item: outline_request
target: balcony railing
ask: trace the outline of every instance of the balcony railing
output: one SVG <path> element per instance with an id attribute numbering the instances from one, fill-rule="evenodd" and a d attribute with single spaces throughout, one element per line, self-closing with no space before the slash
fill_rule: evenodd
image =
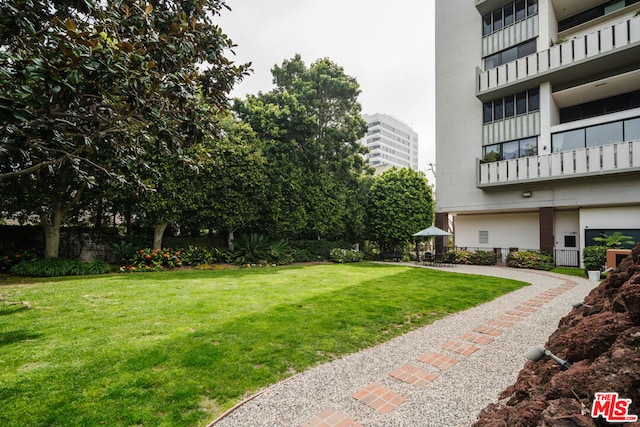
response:
<path id="1" fill-rule="evenodd" d="M 481 163 L 477 160 L 477 187 L 481 188 L 546 181 L 560 180 L 640 171 L 640 141 L 631 141 L 566 151 L 536 156 L 524 157 L 488 163 Z"/>
<path id="2" fill-rule="evenodd" d="M 544 75 L 552 74 L 557 71 L 583 63 L 587 60 L 593 59 L 631 46 L 640 44 L 640 17 L 634 17 L 625 21 L 579 37 L 574 38 L 545 50 L 541 51 L 486 71 L 477 70 L 478 96 L 501 88 L 510 85 Z"/>

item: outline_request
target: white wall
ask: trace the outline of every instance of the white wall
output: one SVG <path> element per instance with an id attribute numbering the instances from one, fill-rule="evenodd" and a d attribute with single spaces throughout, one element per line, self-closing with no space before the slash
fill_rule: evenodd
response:
<path id="1" fill-rule="evenodd" d="M 586 228 L 609 229 L 640 228 L 640 206 L 632 207 L 620 207 L 602 208 L 582 209 L 580 212 L 580 224 L 581 230 Z M 636 199 L 640 194 L 635 194 Z"/>
<path id="2" fill-rule="evenodd" d="M 467 215 L 459 215 L 455 217 L 455 243 L 457 247 L 480 248 L 505 248 L 516 247 L 522 250 L 527 249 L 539 249 L 539 216 L 537 212 L 526 213 Z M 479 231 L 488 231 L 489 238 L 488 243 L 479 243 Z"/>
<path id="3" fill-rule="evenodd" d="M 580 215 L 578 211 L 556 211 L 554 225 L 555 249 L 577 249 L 581 247 L 581 242 L 582 240 L 580 230 Z M 576 236 L 576 248 L 565 248 L 565 236 Z"/>

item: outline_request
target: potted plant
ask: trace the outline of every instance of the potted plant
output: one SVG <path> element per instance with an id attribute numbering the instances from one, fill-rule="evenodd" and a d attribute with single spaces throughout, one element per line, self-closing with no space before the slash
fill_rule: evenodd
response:
<path id="1" fill-rule="evenodd" d="M 583 253 L 583 259 L 585 270 L 588 275 L 590 280 L 597 281 L 600 279 L 601 272 L 606 262 L 606 246 L 589 246 L 584 248 Z"/>

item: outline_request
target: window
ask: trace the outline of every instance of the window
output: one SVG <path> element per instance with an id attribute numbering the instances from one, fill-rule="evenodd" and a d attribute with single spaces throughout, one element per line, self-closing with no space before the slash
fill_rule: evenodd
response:
<path id="1" fill-rule="evenodd" d="M 500 99 L 493 102 L 494 108 L 493 120 L 500 120 L 504 117 L 503 110 L 503 99 Z"/>
<path id="2" fill-rule="evenodd" d="M 522 92 L 492 101 L 483 103 L 483 123 L 488 123 L 493 121 L 511 117 L 529 112 L 539 111 L 539 89 L 533 89 L 528 91 Z"/>
<path id="3" fill-rule="evenodd" d="M 506 27 L 514 23 L 514 5 L 515 4 L 511 3 L 507 5 L 506 5 L 503 10 L 503 16 L 504 26 Z"/>
<path id="4" fill-rule="evenodd" d="M 490 145 L 483 148 L 483 161 L 490 162 L 501 160 L 506 160 L 537 155 L 537 137 L 524 138 L 526 139 L 509 141 L 503 143 Z"/>
<path id="5" fill-rule="evenodd" d="M 519 141 L 513 141 L 506 143 L 502 144 L 502 148 L 503 152 L 502 158 L 505 160 L 514 159 L 520 157 L 519 154 Z"/>
<path id="6" fill-rule="evenodd" d="M 505 117 L 513 117 L 515 114 L 514 96 L 504 97 L 504 113 Z"/>
<path id="7" fill-rule="evenodd" d="M 492 16 L 493 15 L 489 14 L 483 17 L 483 36 L 490 34 L 492 31 Z"/>
<path id="8" fill-rule="evenodd" d="M 623 122 L 613 122 L 586 128 L 586 146 L 590 147 L 614 143 L 623 141 Z"/>
<path id="9" fill-rule="evenodd" d="M 573 106 L 564 108 L 560 110 L 560 123 L 564 123 L 604 115 L 636 108 L 640 108 L 640 91 L 634 91 L 628 93 Z"/>
<path id="10" fill-rule="evenodd" d="M 538 0 L 520 0 L 507 4 L 503 7 L 492 12 L 482 17 L 482 34 L 485 36 L 514 24 L 514 23 L 525 19 L 538 13 Z"/>
<path id="11" fill-rule="evenodd" d="M 640 0 L 612 0 L 577 14 L 563 20 L 558 23 L 558 31 L 560 32 L 587 22 L 597 18 L 611 13 L 636 3 L 640 2 Z"/>
<path id="12" fill-rule="evenodd" d="M 518 115 L 523 114 L 527 112 L 527 92 L 522 92 L 517 94 L 516 95 L 516 114 Z"/>
<path id="13" fill-rule="evenodd" d="M 628 142 L 640 140 L 640 117 L 631 119 L 623 120 L 557 133 L 552 135 L 552 151 L 557 152 L 616 143 L 617 142 Z"/>
<path id="14" fill-rule="evenodd" d="M 528 111 L 535 111 L 539 110 L 539 91 L 538 89 L 534 89 L 527 92 L 528 98 Z"/>
<path id="15" fill-rule="evenodd" d="M 484 64 L 485 70 L 488 70 L 515 60 L 526 56 L 536 52 L 536 39 L 532 39 L 519 45 L 510 48 L 486 57 L 484 59 Z"/>
<path id="16" fill-rule="evenodd" d="M 493 108 L 493 103 L 491 102 L 486 102 L 484 103 L 483 104 L 483 123 L 487 123 L 492 121 L 493 119 L 493 114 L 492 116 Z"/>
<path id="17" fill-rule="evenodd" d="M 526 5 L 525 0 L 515 1 L 515 3 L 516 21 L 520 21 L 526 17 Z"/>
<path id="18" fill-rule="evenodd" d="M 567 248 L 573 248 L 577 247 L 577 243 L 576 236 L 574 235 L 570 235 L 568 236 L 564 236 L 564 247 Z"/>
<path id="19" fill-rule="evenodd" d="M 533 156 L 537 155 L 538 150 L 537 149 L 537 137 L 532 137 L 534 138 L 529 138 L 521 140 L 519 144 L 520 148 L 520 157 Z"/>
<path id="20" fill-rule="evenodd" d="M 572 150 L 586 147 L 585 146 L 585 136 L 584 129 L 579 129 L 551 135 L 552 136 L 552 152 L 558 152 Z"/>
<path id="21" fill-rule="evenodd" d="M 640 140 L 640 118 L 633 119 L 624 121 L 624 137 L 625 141 L 633 141 Z"/>
<path id="22" fill-rule="evenodd" d="M 479 243 L 482 244 L 488 244 L 489 242 L 489 232 L 487 231 L 479 231 Z"/>
<path id="23" fill-rule="evenodd" d="M 493 12 L 493 31 L 497 31 L 501 29 L 503 27 L 502 22 L 502 9 L 500 9 Z"/>

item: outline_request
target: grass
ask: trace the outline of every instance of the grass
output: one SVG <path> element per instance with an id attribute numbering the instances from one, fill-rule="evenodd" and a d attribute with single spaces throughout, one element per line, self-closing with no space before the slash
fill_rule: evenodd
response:
<path id="1" fill-rule="evenodd" d="M 555 273 L 573 276 L 579 277 L 586 278 L 587 276 L 584 269 L 580 268 L 562 267 L 557 267 L 551 270 L 551 271 Z"/>
<path id="2" fill-rule="evenodd" d="M 217 271 L 186 271 L 24 281 L 5 280 L 0 292 L 0 426 L 124 425 L 205 425 L 247 395 L 310 367 L 371 346 L 450 314 L 479 304 L 526 285 L 522 282 L 407 267 L 364 264 L 324 265 Z"/>

